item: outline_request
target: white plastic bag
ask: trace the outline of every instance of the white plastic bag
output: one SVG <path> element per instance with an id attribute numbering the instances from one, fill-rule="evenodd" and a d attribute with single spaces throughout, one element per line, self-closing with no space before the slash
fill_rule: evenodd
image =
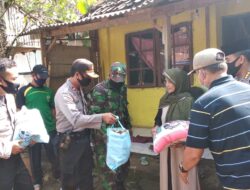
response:
<path id="1" fill-rule="evenodd" d="M 122 125 L 118 119 L 118 122 L 120 126 L 121 127 L 117 128 L 112 127 L 107 129 L 107 137 L 108 139 L 107 144 L 107 148 L 106 163 L 109 168 L 114 171 L 120 166 L 128 161 L 129 157 L 130 157 L 131 141 L 129 130 L 125 129 Z"/>
<path id="2" fill-rule="evenodd" d="M 17 140 L 20 141 L 20 145 L 24 148 L 28 146 L 32 140 L 33 141 L 40 143 L 48 143 L 49 141 L 49 135 L 48 135 L 42 118 L 39 110 L 37 109 L 27 109 L 24 105 L 21 110 L 16 114 L 15 130 L 14 133 L 13 140 Z"/>

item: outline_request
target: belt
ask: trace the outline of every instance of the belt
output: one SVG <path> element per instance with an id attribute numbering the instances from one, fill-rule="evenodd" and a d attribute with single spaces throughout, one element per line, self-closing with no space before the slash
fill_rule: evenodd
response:
<path id="1" fill-rule="evenodd" d="M 58 132 L 57 134 L 60 136 L 69 135 L 70 135 L 70 136 L 72 140 L 76 140 L 81 139 L 85 137 L 89 137 L 90 134 L 90 130 L 89 129 L 85 129 L 82 131 L 77 132 L 73 132 L 67 133 L 68 132 L 62 133 Z"/>

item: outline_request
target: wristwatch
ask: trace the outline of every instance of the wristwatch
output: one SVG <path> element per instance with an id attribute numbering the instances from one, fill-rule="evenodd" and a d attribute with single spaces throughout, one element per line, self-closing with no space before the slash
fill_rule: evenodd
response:
<path id="1" fill-rule="evenodd" d="M 185 170 L 181 162 L 179 165 L 179 169 L 181 173 L 187 173 L 188 171 L 189 170 Z"/>

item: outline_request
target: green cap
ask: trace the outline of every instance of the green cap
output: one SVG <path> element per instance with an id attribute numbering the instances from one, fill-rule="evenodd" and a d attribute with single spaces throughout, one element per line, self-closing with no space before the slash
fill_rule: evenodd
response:
<path id="1" fill-rule="evenodd" d="M 114 81 L 115 82 L 123 82 L 125 81 L 126 73 L 126 65 L 122 63 L 118 62 L 114 62 L 113 64 L 112 62 L 110 73 L 110 79 Z"/>

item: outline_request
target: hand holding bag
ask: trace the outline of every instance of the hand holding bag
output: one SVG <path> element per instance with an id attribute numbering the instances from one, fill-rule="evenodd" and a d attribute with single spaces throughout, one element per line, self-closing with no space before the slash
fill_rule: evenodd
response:
<path id="1" fill-rule="evenodd" d="M 115 128 L 113 124 L 112 127 L 111 127 L 107 129 L 107 148 L 106 163 L 109 168 L 113 171 L 114 171 L 120 166 L 127 162 L 130 156 L 131 142 L 131 140 L 129 130 L 125 129 L 118 119 L 118 121 L 119 127 Z"/>

